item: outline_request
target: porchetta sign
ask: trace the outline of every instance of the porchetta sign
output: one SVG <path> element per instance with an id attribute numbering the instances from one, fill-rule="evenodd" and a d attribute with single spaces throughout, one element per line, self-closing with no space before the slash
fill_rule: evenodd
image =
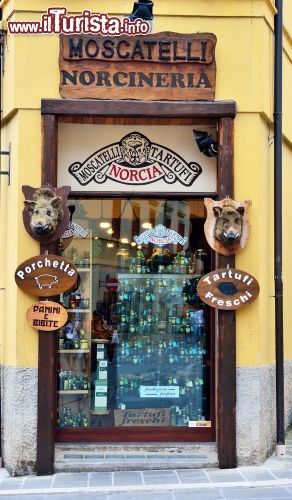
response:
<path id="1" fill-rule="evenodd" d="M 58 295 L 72 288 L 76 283 L 78 274 L 75 266 L 68 259 L 51 254 L 46 254 L 33 257 L 21 263 L 15 271 L 15 279 L 17 286 L 27 293 L 38 296 L 45 297 L 49 297 Z"/>
<path id="2" fill-rule="evenodd" d="M 184 186 L 191 186 L 197 178 L 202 172 L 201 166 L 196 162 L 187 162 L 178 154 L 166 147 L 150 141 L 145 135 L 134 131 L 122 137 L 120 141 L 101 148 L 94 153 L 83 162 L 75 162 L 69 166 L 69 173 L 83 186 L 91 182 L 102 184 L 108 179 L 124 184 L 133 185 L 149 184 L 162 180 L 169 184 L 173 184 L 177 181 Z"/>

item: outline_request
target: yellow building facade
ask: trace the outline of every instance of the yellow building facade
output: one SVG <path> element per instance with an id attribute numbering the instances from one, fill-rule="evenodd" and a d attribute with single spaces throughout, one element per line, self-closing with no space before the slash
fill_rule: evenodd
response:
<path id="1" fill-rule="evenodd" d="M 213 33 L 217 36 L 216 55 L 217 71 L 215 101 L 235 101 L 237 109 L 234 125 L 234 200 L 252 199 L 250 214 L 251 235 L 247 247 L 236 256 L 234 267 L 244 270 L 257 278 L 260 285 L 260 295 L 254 303 L 236 312 L 236 455 L 238 464 L 261 463 L 273 450 L 275 443 L 275 339 L 274 316 L 273 225 L 273 77 L 275 4 L 269 0 L 210 0 L 184 0 L 179 2 L 163 0 L 155 0 L 152 33 L 166 32 L 186 33 Z M 1 150 L 7 150 L 11 144 L 11 177 L 9 186 L 5 176 L 1 176 L 0 222 L 1 240 L 0 300 L 2 388 L 2 453 L 5 465 L 14 475 L 35 471 L 37 456 L 37 442 L 39 335 L 26 321 L 26 311 L 35 300 L 16 286 L 14 279 L 15 270 L 20 263 L 40 253 L 40 245 L 26 233 L 22 220 L 23 200 L 22 185 L 40 187 L 42 182 L 42 132 L 41 99 L 61 99 L 59 92 L 59 35 L 13 35 L 6 31 L 4 37 L 2 87 Z M 289 113 L 292 103 L 290 84 L 292 77 L 292 7 L 287 0 L 284 5 L 283 58 L 283 257 L 285 369 L 286 396 L 285 401 L 286 426 L 291 422 L 292 408 L 292 393 L 290 387 L 292 375 L 292 343 L 290 336 L 292 290 L 289 278 L 292 271 L 290 253 L 290 191 L 289 172 L 292 144 L 292 127 Z M 37 21 L 50 5 L 47 0 L 1 0 L 2 28 L 6 29 L 8 20 L 25 21 Z M 85 5 L 75 0 L 67 0 L 66 5 L 69 13 L 76 14 L 85 9 L 121 16 L 129 15 L 134 2 L 118 0 L 110 2 L 88 0 Z M 1 171 L 6 170 L 6 159 L 1 157 Z M 62 2 L 55 1 L 54 6 L 63 6 Z"/>

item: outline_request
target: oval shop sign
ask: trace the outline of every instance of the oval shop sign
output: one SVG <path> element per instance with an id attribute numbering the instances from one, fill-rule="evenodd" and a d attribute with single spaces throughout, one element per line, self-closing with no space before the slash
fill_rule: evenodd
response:
<path id="1" fill-rule="evenodd" d="M 31 327 L 37 330 L 48 331 L 53 331 L 58 329 L 62 327 L 67 322 L 68 316 L 66 309 L 61 305 L 55 302 L 46 300 L 35 303 L 28 309 L 26 314 L 27 320 Z"/>
<path id="2" fill-rule="evenodd" d="M 224 269 L 218 269 L 202 277 L 198 283 L 197 288 L 197 292 L 201 300 L 210 306 L 218 309 L 229 310 L 238 309 L 253 302 L 258 296 L 260 288 L 256 278 L 244 271 L 232 268 L 226 268 Z"/>
<path id="3" fill-rule="evenodd" d="M 36 256 L 25 261 L 19 265 L 15 273 L 15 279 L 16 283 L 23 291 L 33 295 L 44 297 L 55 296 L 72 288 L 76 282 L 78 273 L 76 268 L 68 259 L 51 254 L 46 255 Z"/>

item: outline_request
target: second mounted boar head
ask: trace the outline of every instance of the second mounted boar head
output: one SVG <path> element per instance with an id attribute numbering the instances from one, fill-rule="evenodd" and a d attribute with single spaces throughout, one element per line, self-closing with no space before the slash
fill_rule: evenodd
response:
<path id="1" fill-rule="evenodd" d="M 251 204 L 251 200 L 246 200 L 239 202 L 226 198 L 220 201 L 215 201 L 209 198 L 205 198 L 204 201 L 207 211 L 207 218 L 205 224 L 205 236 L 210 246 L 217 252 L 228 256 L 236 253 L 246 246 L 249 236 L 250 228 L 248 220 L 248 211 Z"/>
<path id="2" fill-rule="evenodd" d="M 39 241 L 46 243 L 54 241 L 60 237 L 69 220 L 69 213 L 66 205 L 67 197 L 70 191 L 68 187 L 60 188 L 43 187 L 35 189 L 29 186 L 23 186 L 23 191 L 26 198 L 24 202 L 25 209 L 23 216 L 25 226 L 30 235 Z"/>
<path id="3" fill-rule="evenodd" d="M 30 226 L 33 232 L 39 235 L 47 235 L 53 233 L 62 219 L 64 214 L 62 206 L 62 198 L 59 196 L 55 196 L 51 188 L 41 188 L 36 190 L 33 196 L 33 200 L 25 200 L 24 203 L 25 207 L 30 214 Z"/>

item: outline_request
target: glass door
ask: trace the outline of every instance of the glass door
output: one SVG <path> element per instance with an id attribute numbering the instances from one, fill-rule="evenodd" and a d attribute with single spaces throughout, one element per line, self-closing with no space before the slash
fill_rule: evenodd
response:
<path id="1" fill-rule="evenodd" d="M 58 440 L 70 433 L 71 438 L 83 440 L 89 427 L 91 439 L 105 439 L 104 428 L 111 428 L 111 440 L 148 440 L 213 440 L 215 426 L 213 408 L 214 369 L 212 316 L 209 308 L 199 300 L 196 288 L 200 277 L 211 270 L 211 255 L 204 236 L 203 226 L 205 218 L 203 200 L 128 199 L 70 200 L 75 209 L 73 220 L 88 231 L 87 238 L 78 237 L 66 242 L 63 252 L 78 268 L 79 280 L 76 289 L 61 296 L 61 302 L 68 308 L 69 321 L 59 332 L 58 355 Z"/>

